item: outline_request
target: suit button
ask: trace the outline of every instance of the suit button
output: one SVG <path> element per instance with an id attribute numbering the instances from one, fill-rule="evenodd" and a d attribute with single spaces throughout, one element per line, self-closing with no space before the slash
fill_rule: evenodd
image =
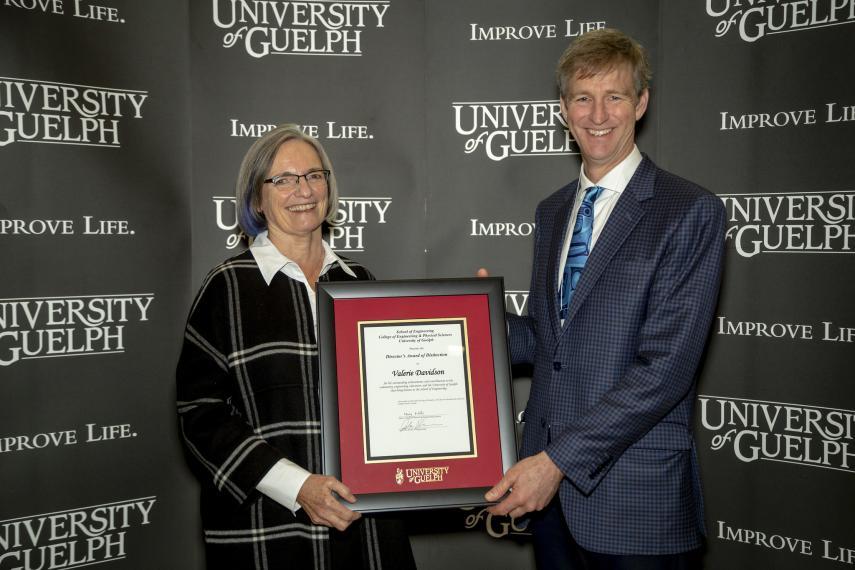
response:
<path id="1" fill-rule="evenodd" d="M 553 362 L 553 369 L 556 371 L 560 371 L 562 366 L 561 363 L 562 362 L 555 361 L 557 362 Z"/>

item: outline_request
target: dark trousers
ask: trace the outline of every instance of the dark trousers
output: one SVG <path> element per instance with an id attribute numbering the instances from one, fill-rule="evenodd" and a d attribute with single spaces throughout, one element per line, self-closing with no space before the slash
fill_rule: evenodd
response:
<path id="1" fill-rule="evenodd" d="M 557 497 L 544 510 L 533 515 L 529 527 L 532 532 L 536 563 L 538 570 L 700 570 L 702 566 L 702 548 L 685 553 L 665 555 L 617 555 L 597 553 L 586 550 L 577 544 L 568 529 Z"/>

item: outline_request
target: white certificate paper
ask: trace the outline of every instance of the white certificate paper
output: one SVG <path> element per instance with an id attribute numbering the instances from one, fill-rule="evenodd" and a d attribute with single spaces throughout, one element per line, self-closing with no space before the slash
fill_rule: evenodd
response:
<path id="1" fill-rule="evenodd" d="M 359 322 L 365 462 L 418 460 L 440 457 L 471 457 L 477 454 L 471 393 L 465 318 L 456 319 Z"/>

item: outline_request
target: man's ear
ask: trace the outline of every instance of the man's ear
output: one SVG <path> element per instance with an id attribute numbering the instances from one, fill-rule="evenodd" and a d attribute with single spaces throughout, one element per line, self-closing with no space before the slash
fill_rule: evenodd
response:
<path id="1" fill-rule="evenodd" d="M 639 97 L 637 102 L 635 106 L 635 113 L 636 121 L 640 120 L 645 113 L 648 105 L 649 99 L 649 89 L 645 88 Z"/>

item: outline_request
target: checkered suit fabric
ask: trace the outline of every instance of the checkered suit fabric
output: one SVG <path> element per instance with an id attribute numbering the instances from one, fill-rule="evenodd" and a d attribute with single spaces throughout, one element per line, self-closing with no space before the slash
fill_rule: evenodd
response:
<path id="1" fill-rule="evenodd" d="M 692 428 L 697 371 L 716 305 L 724 248 L 724 208 L 719 198 L 695 185 L 658 168 L 646 156 L 613 210 L 588 261 L 570 305 L 568 318 L 562 328 L 557 316 L 557 267 L 577 185 L 574 181 L 547 198 L 537 207 L 534 258 L 527 318 L 509 315 L 512 361 L 534 363 L 533 383 L 525 414 L 526 422 L 520 456 L 529 456 L 544 450 L 566 476 L 560 487 L 560 500 L 570 531 L 581 546 L 595 552 L 618 554 L 670 554 L 698 548 L 704 535 L 703 506 Z"/>

